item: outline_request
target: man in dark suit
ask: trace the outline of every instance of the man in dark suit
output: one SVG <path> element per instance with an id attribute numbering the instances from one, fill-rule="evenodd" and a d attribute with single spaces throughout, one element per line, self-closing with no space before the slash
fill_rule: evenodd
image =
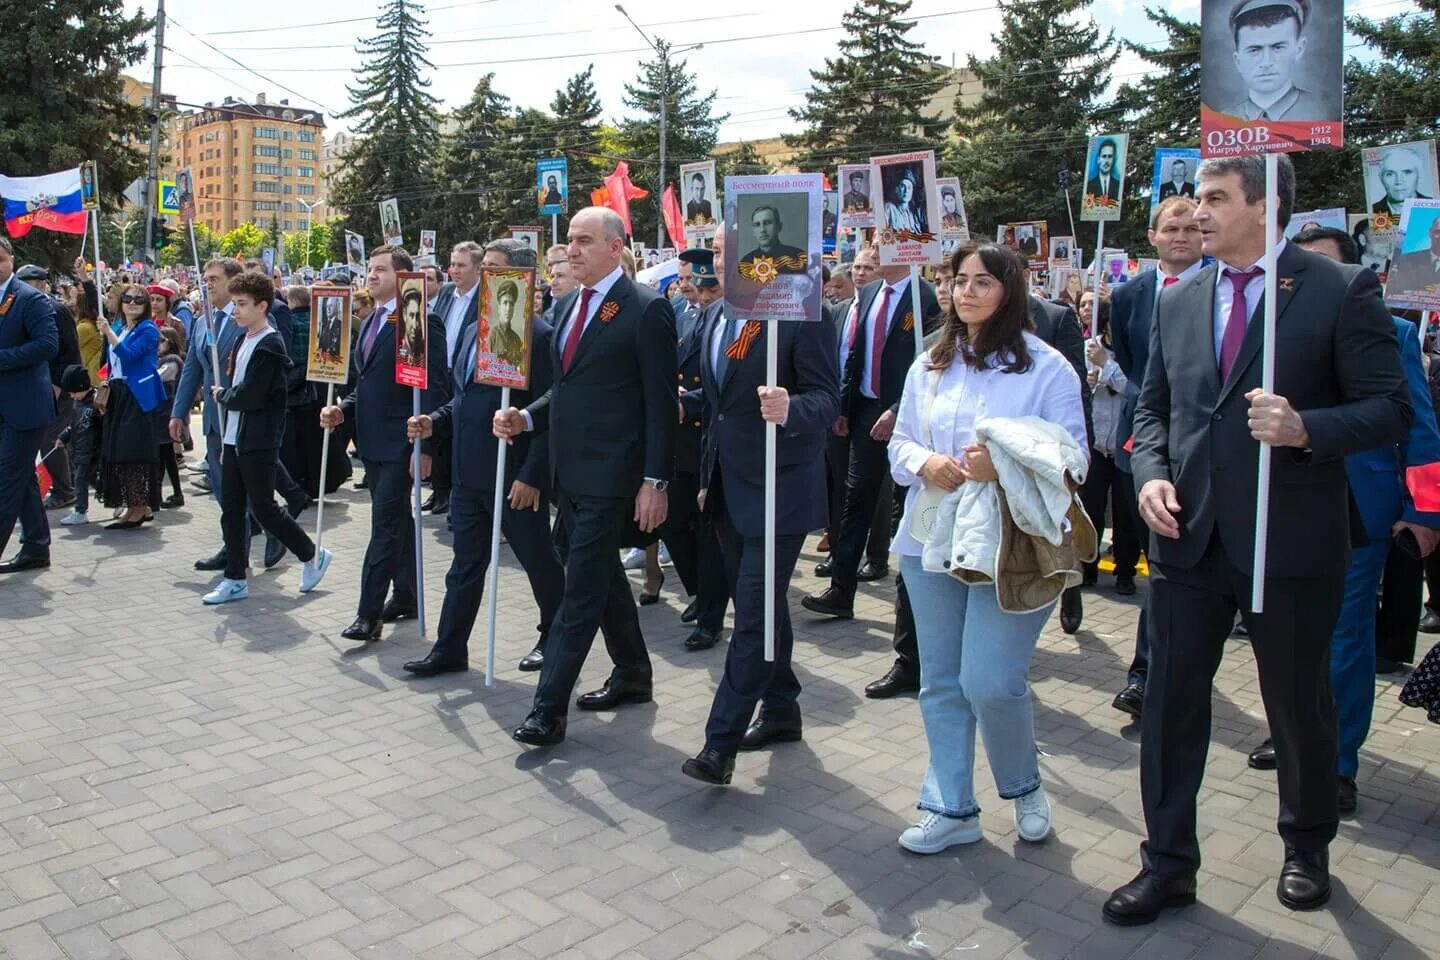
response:
<path id="1" fill-rule="evenodd" d="M 478 310 L 476 299 L 480 274 L 486 254 L 484 248 L 474 241 L 463 241 L 452 248 L 449 266 L 450 282 L 440 285 L 431 313 L 440 319 L 445 329 L 445 365 L 452 373 L 459 360 L 457 353 L 464 330 L 475 324 Z M 454 472 L 451 460 L 452 445 L 443 442 L 436 445 L 432 476 L 432 494 L 421 507 L 436 516 L 445 515 L 449 510 L 452 479 Z M 505 240 L 516 249 L 529 249 L 523 242 Z M 510 260 L 502 253 L 497 259 L 497 265 L 504 265 Z M 436 349 L 438 341 L 430 347 Z"/>
<path id="2" fill-rule="evenodd" d="M 28 283 L 42 294 L 51 299 L 59 342 L 58 352 L 49 365 L 56 403 L 56 416 L 47 427 L 40 444 L 52 482 L 51 490 L 43 502 L 47 510 L 68 506 L 75 501 L 75 492 L 65 446 L 56 446 L 55 441 L 71 421 L 72 399 L 60 386 L 65 369 L 71 365 L 81 363 L 75 320 L 68 307 L 52 298 L 48 270 L 35 264 L 29 264 L 15 272 L 16 279 Z"/>
<path id="3" fill-rule="evenodd" d="M 686 415 L 703 414 L 705 423 L 701 470 L 704 510 L 715 521 L 735 606 L 735 629 L 707 725 L 704 748 L 681 768 L 686 775 L 713 785 L 730 783 L 737 751 L 801 739 L 800 685 L 791 665 L 793 638 L 787 600 L 790 578 L 807 534 L 825 523 L 823 454 L 826 435 L 840 412 L 834 326 L 823 317 L 815 322 L 781 323 L 778 331 L 777 386 L 767 386 L 767 335 L 756 320 L 745 323 L 725 316 L 722 303 L 716 323 L 709 327 L 702 363 L 702 389 L 681 399 Z M 765 495 L 772 482 L 776 493 L 774 576 L 774 662 L 765 662 Z M 775 477 L 767 476 L 765 452 L 768 425 L 778 425 Z M 717 236 L 716 259 L 723 270 L 724 240 Z M 750 723 L 758 702 L 761 715 Z"/>
<path id="4" fill-rule="evenodd" d="M 362 454 L 372 509 L 370 537 L 364 561 L 356 620 L 340 634 L 347 639 L 369 642 L 380 639 L 382 624 L 418 616 L 417 580 L 415 565 L 414 519 L 410 509 L 412 447 L 406 439 L 406 425 L 413 412 L 412 388 L 396 384 L 398 290 L 396 272 L 413 270 L 413 262 L 405 249 L 383 245 L 370 252 L 366 284 L 376 303 L 376 310 L 363 325 L 352 359 L 356 387 L 339 404 L 321 410 L 321 427 L 332 429 L 353 416 L 357 441 Z M 440 408 L 448 393 L 447 368 L 439 349 L 427 357 L 427 389 L 421 391 L 420 410 Z M 437 315 L 428 317 L 427 337 L 436 344 L 444 341 L 444 328 Z M 431 441 L 426 441 L 422 457 L 422 474 L 429 473 Z M 385 594 L 394 589 L 388 603 Z"/>
<path id="5" fill-rule="evenodd" d="M 620 543 L 631 518 L 644 534 L 656 530 L 666 518 L 668 486 L 674 469 L 676 339 L 672 306 L 653 291 L 628 279 L 620 267 L 626 232 L 621 218 L 608 208 L 589 207 L 574 215 L 569 225 L 569 264 L 583 288 L 558 302 L 552 356 L 556 376 L 549 390 L 522 410 L 512 407 L 495 413 L 494 432 L 503 439 L 513 439 L 530 430 L 549 430 L 551 468 L 561 527 L 560 547 L 566 570 L 565 596 L 547 645 L 532 712 L 512 734 L 518 742 L 538 746 L 559 744 L 565 737 L 569 699 L 601 622 L 615 668 L 602 689 L 577 699 L 580 709 L 601 710 L 652 699 L 652 673 L 633 595 L 619 558 Z"/>
<path id="6" fill-rule="evenodd" d="M 1195 812 L 1210 738 L 1212 683 L 1238 608 L 1249 630 L 1278 763 L 1279 831 L 1286 849 L 1276 896 L 1290 910 L 1316 909 L 1329 899 L 1328 847 L 1337 830 L 1336 721 L 1330 682 L 1331 638 L 1341 603 L 1354 519 L 1343 457 L 1404 439 L 1413 415 L 1393 325 L 1374 274 L 1283 243 L 1276 254 L 1277 324 L 1273 348 L 1276 394 L 1260 391 L 1265 252 L 1265 158 L 1257 155 L 1206 161 L 1199 173 L 1197 219 L 1206 252 L 1218 260 L 1160 295 L 1135 423 L 1133 466 L 1142 517 L 1151 530 L 1152 592 L 1149 609 L 1152 655 L 1142 724 L 1141 789 L 1147 828 L 1140 875 L 1111 894 L 1103 909 L 1107 921 L 1127 925 L 1152 922 L 1164 908 L 1194 902 L 1200 855 Z M 1274 448 L 1267 567 L 1253 570 L 1259 440 Z M 1294 204 L 1294 169 L 1283 153 L 1279 158 L 1277 223 L 1283 232 Z M 1253 576 L 1265 576 L 1264 612 L 1247 611 Z"/>
<path id="7" fill-rule="evenodd" d="M 1429 244 L 1427 248 L 1399 255 L 1393 262 L 1386 288 L 1395 295 L 1433 288 L 1440 292 L 1440 216 L 1431 222 L 1428 232 Z"/>
<path id="8" fill-rule="evenodd" d="M 474 382 L 478 326 L 472 322 L 463 328 L 452 373 L 450 399 L 432 414 L 411 418 L 406 427 L 410 440 L 438 435 L 437 442 L 451 446 L 453 467 L 450 504 L 454 551 L 434 646 L 425 658 L 404 663 L 404 670 L 421 677 L 468 669 L 468 641 L 482 602 L 492 540 L 497 448 L 491 427 L 495 412 L 500 409 L 502 387 Z M 501 529 L 528 578 L 540 616 L 540 636 L 533 650 L 520 661 L 522 671 L 541 668 L 545 646 L 564 592 L 564 572 L 552 541 L 549 524 L 550 492 L 548 437 L 526 434 L 518 437 L 506 456 L 506 499 L 500 518 Z M 551 326 L 537 316 L 533 322 L 529 390 L 511 390 L 511 401 L 526 405 L 548 390 L 552 381 Z M 519 241 L 508 240 L 499 255 L 486 254 L 498 267 L 535 268 L 535 252 Z"/>
<path id="9" fill-rule="evenodd" d="M 1120 180 L 1115 168 L 1118 155 L 1118 148 L 1116 142 L 1109 138 L 1104 138 L 1098 145 L 1096 157 L 1096 175 L 1087 181 L 1085 191 L 1087 202 L 1092 198 L 1108 202 L 1104 205 L 1114 206 L 1119 201 Z"/>
<path id="10" fill-rule="evenodd" d="M 15 276 L 13 252 L 8 240 L 0 236 L 0 556 L 4 552 L 17 521 L 21 524 L 21 549 L 17 555 L 0 564 L 0 574 L 50 566 L 50 529 L 37 484 L 35 464 L 42 436 L 55 415 L 55 400 L 48 363 L 60 350 L 52 300 Z"/>
<path id="11" fill-rule="evenodd" d="M 1116 481 L 1122 489 L 1121 501 L 1131 509 L 1131 529 L 1138 532 L 1146 530 L 1139 515 L 1128 444 L 1132 436 L 1135 408 L 1146 369 L 1153 316 L 1161 291 L 1193 276 L 1203 267 L 1200 229 L 1194 218 L 1195 203 L 1189 196 L 1164 199 L 1154 212 L 1147 238 L 1158 254 L 1159 270 L 1146 270 L 1134 280 L 1113 289 L 1110 310 L 1110 336 L 1117 363 L 1128 380 L 1116 430 Z M 1127 673 L 1126 684 L 1111 703 L 1114 708 L 1137 718 L 1141 716 L 1151 653 L 1144 609 L 1136 625 L 1135 652 Z M 1126 592 L 1133 593 L 1133 576 Z M 1117 578 L 1117 592 L 1121 592 L 1122 582 Z"/>
<path id="12" fill-rule="evenodd" d="M 1372 213 L 1388 215 L 1398 220 L 1402 212 L 1405 201 L 1411 199 L 1431 199 L 1419 190 L 1419 183 L 1426 169 L 1425 161 L 1417 150 L 1409 146 L 1381 148 L 1379 180 L 1386 193 L 1372 205 Z"/>

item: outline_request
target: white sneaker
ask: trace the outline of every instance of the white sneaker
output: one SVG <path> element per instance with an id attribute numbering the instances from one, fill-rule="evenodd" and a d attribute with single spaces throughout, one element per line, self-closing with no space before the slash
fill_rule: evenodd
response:
<path id="1" fill-rule="evenodd" d="M 89 523 L 88 518 L 86 513 L 73 509 L 59 520 L 61 524 L 67 526 L 83 525 Z"/>
<path id="2" fill-rule="evenodd" d="M 978 842 L 983 837 L 978 815 L 962 818 L 949 817 L 927 811 L 917 824 L 906 829 L 899 837 L 901 847 L 918 854 L 936 854 L 951 846 Z"/>
<path id="3" fill-rule="evenodd" d="M 223 578 L 213 591 L 203 596 L 202 601 L 205 605 L 219 605 L 248 598 L 248 581 Z"/>
<path id="4" fill-rule="evenodd" d="M 1017 831 L 1021 839 L 1031 842 L 1041 842 L 1047 837 L 1051 829 L 1052 821 L 1051 808 L 1043 787 L 1037 787 L 1035 790 L 1014 800 L 1014 817 Z"/>
<path id="5" fill-rule="evenodd" d="M 303 564 L 300 583 L 300 592 L 304 594 L 309 593 L 318 586 L 328 569 L 333 555 L 328 549 L 320 548 L 313 559 Z"/>
<path id="6" fill-rule="evenodd" d="M 662 542 L 659 547 L 658 554 L 658 562 L 662 565 L 673 565 L 670 554 L 666 545 Z"/>
<path id="7" fill-rule="evenodd" d="M 645 553 L 643 549 L 633 548 L 622 558 L 622 565 L 625 570 L 640 570 L 644 568 L 645 562 Z"/>

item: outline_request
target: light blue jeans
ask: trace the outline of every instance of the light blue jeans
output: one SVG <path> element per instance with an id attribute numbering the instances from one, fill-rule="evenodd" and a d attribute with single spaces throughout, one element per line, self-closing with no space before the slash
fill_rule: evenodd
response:
<path id="1" fill-rule="evenodd" d="M 901 556 L 901 570 L 915 618 L 921 673 L 919 702 L 931 755 L 917 806 L 922 810 L 962 819 L 980 812 L 974 796 L 975 737 L 977 722 L 1000 796 L 1009 800 L 1030 793 L 1040 786 L 1031 693 L 1026 675 L 1038 637 L 1054 606 L 1023 615 L 1000 611 L 994 584 L 967 585 L 945 573 L 925 573 L 919 556 Z"/>

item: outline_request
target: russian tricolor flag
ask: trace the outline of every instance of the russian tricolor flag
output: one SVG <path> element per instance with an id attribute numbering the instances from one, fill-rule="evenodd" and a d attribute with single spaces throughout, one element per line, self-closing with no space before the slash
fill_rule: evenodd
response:
<path id="1" fill-rule="evenodd" d="M 0 175 L 0 196 L 4 203 L 4 218 L 7 231 L 12 237 L 22 237 L 35 227 L 79 235 L 85 233 L 87 214 L 82 205 L 81 175 L 79 167 L 37 177 L 11 177 Z"/>

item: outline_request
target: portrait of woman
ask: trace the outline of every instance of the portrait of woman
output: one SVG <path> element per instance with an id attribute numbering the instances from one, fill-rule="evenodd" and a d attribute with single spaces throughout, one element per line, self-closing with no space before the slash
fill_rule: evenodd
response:
<path id="1" fill-rule="evenodd" d="M 908 231 L 915 235 L 927 233 L 927 217 L 919 186 L 919 172 L 915 164 L 907 164 L 898 168 L 882 168 L 889 186 L 885 207 L 886 225 L 894 231 Z"/>

